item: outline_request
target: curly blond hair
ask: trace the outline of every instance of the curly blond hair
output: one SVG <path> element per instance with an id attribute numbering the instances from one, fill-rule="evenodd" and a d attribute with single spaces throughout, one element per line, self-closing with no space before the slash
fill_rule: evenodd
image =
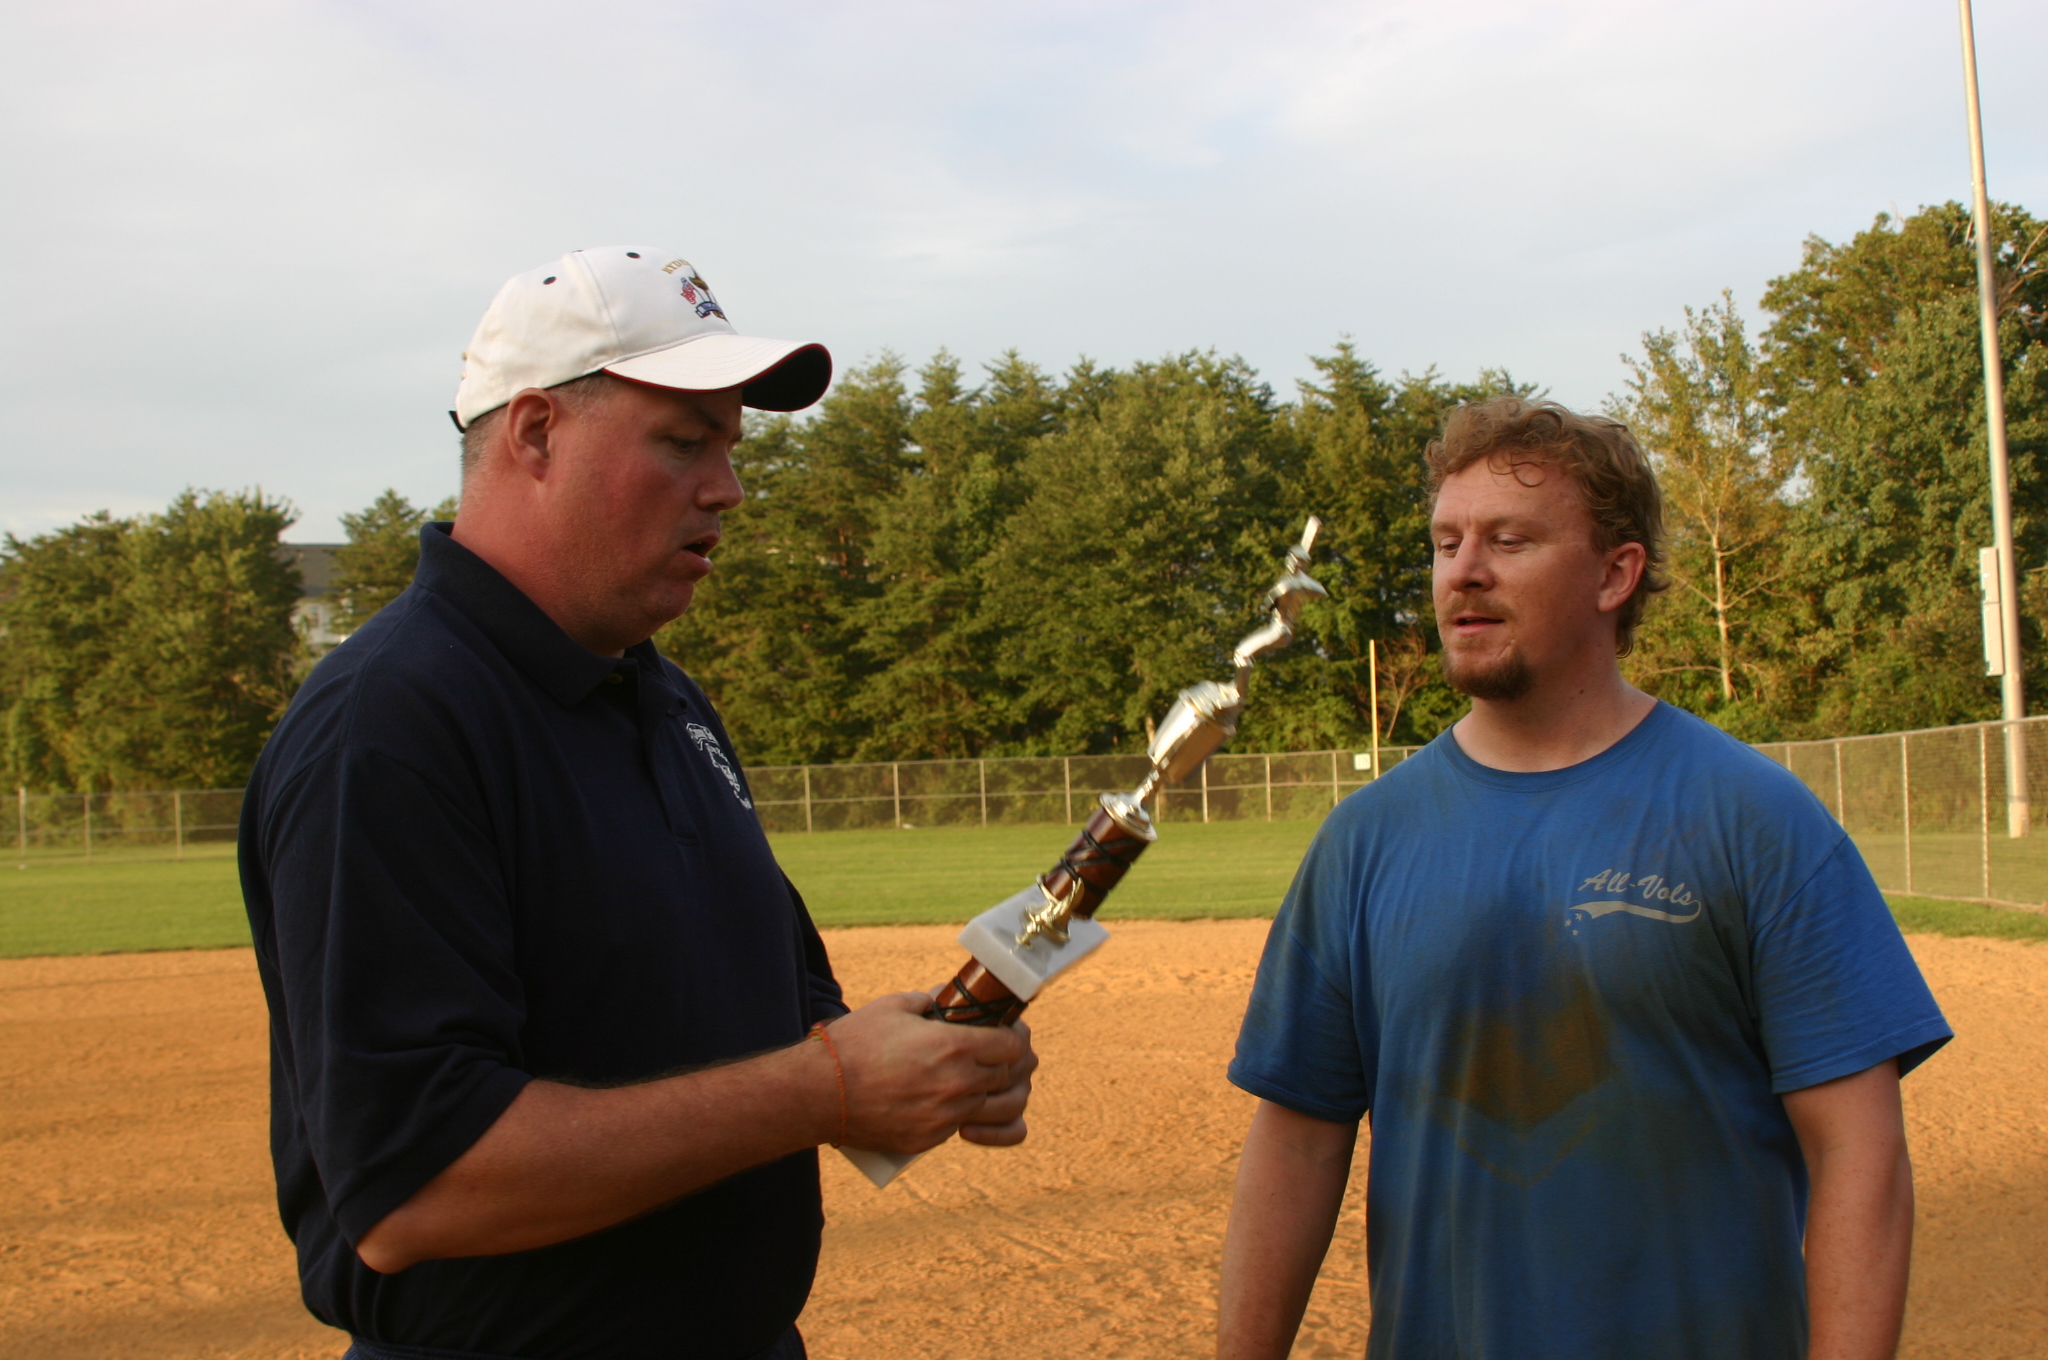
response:
<path id="1" fill-rule="evenodd" d="M 1662 498 L 1651 463 L 1626 426 L 1609 418 L 1582 416 L 1557 402 L 1504 395 L 1461 405 L 1450 413 L 1440 436 L 1427 446 L 1428 490 L 1433 499 L 1446 479 L 1484 458 L 1495 473 L 1510 474 L 1523 465 L 1555 466 L 1569 474 L 1594 523 L 1594 546 L 1602 553 L 1627 542 L 1641 543 L 1645 550 L 1645 568 L 1637 586 L 1617 616 L 1617 655 L 1626 656 L 1633 648 L 1636 629 L 1651 597 L 1667 589 Z"/>

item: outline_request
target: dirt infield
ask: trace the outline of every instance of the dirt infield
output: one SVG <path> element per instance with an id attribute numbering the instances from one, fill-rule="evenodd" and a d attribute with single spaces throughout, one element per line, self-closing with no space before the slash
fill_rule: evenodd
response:
<path id="1" fill-rule="evenodd" d="M 975 1359 L 980 1355 L 1198 1356 L 1209 1353 L 1214 1279 L 1235 1155 L 1250 1103 L 1221 1079 L 1265 925 L 1261 922 L 1125 923 L 1103 954 L 1050 992 L 1033 1012 L 1044 1063 L 1028 1146 L 1008 1153 L 953 1145 L 927 1158 L 887 1192 L 876 1192 L 835 1157 L 827 1159 L 827 1250 L 804 1328 L 820 1360 Z M 344 1339 L 306 1317 L 298 1302 L 289 1251 L 274 1218 L 266 1153 L 263 1011 L 248 951 L 0 961 L 0 1341 L 0 1356 L 60 1360 L 108 1357 L 306 1360 L 338 1356 Z M 2048 947 L 1915 936 L 1912 944 L 1962 1038 L 1906 1082 L 1920 1192 L 1920 1233 L 1906 1355 L 1983 1360 L 2048 1353 L 2048 1009 Z M 951 929 L 918 927 L 829 933 L 837 966 L 855 997 L 938 981 L 956 962 Z M 1363 1218 L 1355 1186 L 1297 1355 L 1356 1356 L 1366 1326 Z"/>

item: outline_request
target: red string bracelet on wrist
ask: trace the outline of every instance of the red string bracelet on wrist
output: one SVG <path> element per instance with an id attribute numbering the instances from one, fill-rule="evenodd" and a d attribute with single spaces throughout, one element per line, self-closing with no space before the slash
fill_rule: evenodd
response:
<path id="1" fill-rule="evenodd" d="M 843 1146 L 846 1140 L 848 1127 L 848 1109 L 843 1068 L 836 1046 L 824 1022 L 816 1022 L 810 1027 L 809 1037 L 816 1038 L 823 1043 L 834 1064 L 840 1111 L 839 1136 L 831 1144 L 835 1148 Z"/>

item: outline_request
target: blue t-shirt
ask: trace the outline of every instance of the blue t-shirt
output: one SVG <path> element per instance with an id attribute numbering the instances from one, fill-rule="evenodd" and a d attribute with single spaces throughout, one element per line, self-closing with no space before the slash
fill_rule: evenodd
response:
<path id="1" fill-rule="evenodd" d="M 1698 719 L 1661 704 L 1620 742 L 1587 762 L 1541 774 L 1498 771 L 1472 761 L 1448 733 L 1342 804 L 1317 835 L 1270 933 L 1230 1074 L 1242 1089 L 1308 1116 L 1347 1123 L 1371 1113 L 1368 1243 L 1373 1323 L 1367 1356 L 1404 1360 L 1796 1359 L 1807 1348 L 1802 1245 L 1807 1180 L 1800 1148 L 1779 1096 L 1896 1058 L 1908 1070 L 1952 1035 L 1856 849 L 1825 809 L 1791 773 Z"/>

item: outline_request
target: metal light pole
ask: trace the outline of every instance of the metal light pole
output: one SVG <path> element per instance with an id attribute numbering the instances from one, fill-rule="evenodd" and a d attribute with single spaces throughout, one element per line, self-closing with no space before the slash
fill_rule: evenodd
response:
<path id="1" fill-rule="evenodd" d="M 1971 2 L 1959 0 L 1973 180 L 1982 351 L 1987 411 L 1990 483 L 1998 574 L 2002 671 L 2002 716 L 2005 720 L 2006 782 L 2009 836 L 2016 838 L 2028 835 L 2030 820 L 2024 729 L 2015 724 L 2025 713 L 2022 658 L 2020 652 L 2018 576 L 2014 549 L 1992 229 L 1987 188 Z"/>

